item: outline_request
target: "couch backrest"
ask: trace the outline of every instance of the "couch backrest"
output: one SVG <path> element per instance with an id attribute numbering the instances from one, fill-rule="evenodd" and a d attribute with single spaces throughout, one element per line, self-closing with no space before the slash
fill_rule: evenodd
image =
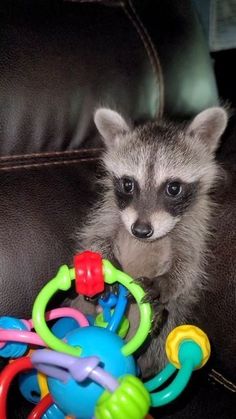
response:
<path id="1" fill-rule="evenodd" d="M 98 105 L 106 105 L 117 109 L 135 121 L 159 117 L 164 111 L 175 116 L 190 116 L 209 105 L 217 103 L 217 95 L 214 77 L 207 48 L 199 22 L 189 0 L 173 1 L 121 1 L 2 0 L 0 6 L 0 155 L 13 155 L 70 150 L 99 144 L 92 118 L 94 110 Z"/>

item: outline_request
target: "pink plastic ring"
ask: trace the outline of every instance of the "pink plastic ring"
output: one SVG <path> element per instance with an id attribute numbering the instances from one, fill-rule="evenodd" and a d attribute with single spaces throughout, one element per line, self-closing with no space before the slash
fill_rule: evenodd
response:
<path id="1" fill-rule="evenodd" d="M 59 308 L 51 310 L 46 312 L 46 321 L 54 320 L 58 318 L 69 317 L 74 318 L 82 328 L 83 327 L 89 326 L 89 323 L 85 315 L 75 308 L 66 307 L 64 308 Z M 32 318 L 29 320 L 24 321 L 25 325 L 31 329 L 34 327 Z"/>

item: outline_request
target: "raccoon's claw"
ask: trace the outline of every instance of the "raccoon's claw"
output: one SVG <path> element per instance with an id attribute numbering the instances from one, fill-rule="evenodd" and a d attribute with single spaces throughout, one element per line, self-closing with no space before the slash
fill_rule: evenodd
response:
<path id="1" fill-rule="evenodd" d="M 152 329 L 151 334 L 153 336 L 157 336 L 160 332 L 161 329 L 167 318 L 168 312 L 165 308 L 165 302 L 167 296 L 165 292 L 163 294 L 164 288 L 162 285 L 164 283 L 165 285 L 168 284 L 167 279 L 162 277 L 157 277 L 151 278 L 145 277 L 137 278 L 135 282 L 139 284 L 143 289 L 145 293 L 144 297 L 142 299 L 142 303 L 150 303 L 153 309 Z"/>
<path id="2" fill-rule="evenodd" d="M 143 277 L 139 277 L 134 280 L 134 284 L 135 283 L 139 284 L 142 288 L 144 288 L 154 280 L 148 277 L 142 276 Z"/>
<path id="3" fill-rule="evenodd" d="M 156 303 L 159 298 L 159 289 L 158 291 L 154 283 L 154 278 L 143 277 L 139 277 L 135 282 L 137 283 L 141 286 L 145 293 L 145 295 L 142 300 L 142 302 L 146 303 L 150 303 L 153 304 L 155 300 Z"/>
<path id="4" fill-rule="evenodd" d="M 146 294 L 150 294 L 153 287 L 153 280 L 152 278 L 144 277 L 140 277 L 136 279 L 135 282 L 136 283 L 141 286 L 141 287 Z M 144 299 L 146 296 L 145 294 L 145 296 Z M 148 302 L 147 300 L 146 302 Z"/>
<path id="5" fill-rule="evenodd" d="M 143 289 L 145 293 L 145 295 L 143 298 L 143 302 L 147 302 L 157 306 L 160 304 L 164 305 L 167 304 L 170 296 L 169 291 L 170 293 L 168 280 L 163 274 L 163 276 L 151 278 L 145 277 L 141 277 L 136 280 L 136 281 Z"/>
<path id="6" fill-rule="evenodd" d="M 136 303 L 136 300 L 134 296 L 132 295 L 134 294 L 128 293 L 127 298 L 129 303 L 131 304 Z"/>

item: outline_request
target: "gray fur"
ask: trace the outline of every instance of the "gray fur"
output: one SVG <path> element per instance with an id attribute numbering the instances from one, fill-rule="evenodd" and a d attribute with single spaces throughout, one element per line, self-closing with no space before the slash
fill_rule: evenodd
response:
<path id="1" fill-rule="evenodd" d="M 197 302 L 199 291 L 206 282 L 204 271 L 204 259 L 213 205 L 209 193 L 219 179 L 219 169 L 213 155 L 227 122 L 227 113 L 221 108 L 212 108 L 202 112 L 188 125 L 180 125 L 165 122 L 161 123 L 153 122 L 131 130 L 121 116 L 111 110 L 101 109 L 95 113 L 95 123 L 105 139 L 106 149 L 103 158 L 106 175 L 104 179 L 105 192 L 103 198 L 94 208 L 83 230 L 78 236 L 80 250 L 87 249 L 100 252 L 104 258 L 118 261 L 124 270 L 135 278 L 144 276 L 150 279 L 150 287 L 148 287 L 149 280 L 145 280 L 145 286 L 154 302 L 160 291 L 160 300 L 168 311 L 168 318 L 158 337 L 152 339 L 146 352 L 139 361 L 144 376 L 152 375 L 155 370 L 163 367 L 166 361 L 164 349 L 166 336 L 175 326 L 184 323 L 191 310 L 192 304 Z M 162 186 L 169 179 L 179 179 L 187 184 L 195 182 L 197 186 L 196 195 L 191 203 L 182 214 L 175 217 L 169 214 L 161 203 L 163 197 Z M 117 206 L 112 177 L 120 178 L 125 175 L 133 177 L 139 184 L 140 194 L 135 205 L 132 203 L 122 210 Z M 153 223 L 154 235 L 151 239 L 139 240 L 132 236 L 130 227 L 138 216 Z"/>

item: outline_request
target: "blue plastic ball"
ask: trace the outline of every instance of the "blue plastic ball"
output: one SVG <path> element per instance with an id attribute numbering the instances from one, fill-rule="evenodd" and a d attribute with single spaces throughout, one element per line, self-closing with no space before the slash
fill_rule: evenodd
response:
<path id="1" fill-rule="evenodd" d="M 124 343 L 120 337 L 109 330 L 94 326 L 78 328 L 66 335 L 66 341 L 72 346 L 80 346 L 82 349 L 82 357 L 92 356 L 96 356 L 100 358 L 101 362 L 99 366 L 103 367 L 105 371 L 118 378 L 126 374 L 137 375 L 135 360 L 132 356 L 124 356 L 121 351 Z M 80 384 L 71 379 L 65 382 L 62 382 L 53 378 L 48 378 L 48 384 L 50 392 L 55 402 L 58 406 L 65 414 L 74 416 L 78 419 L 90 419 L 94 414 L 94 410 L 98 399 L 104 391 L 103 387 L 89 379 Z"/>
<path id="2" fill-rule="evenodd" d="M 24 398 L 30 402 L 35 404 L 39 402 L 41 397 L 41 394 L 38 382 L 37 372 L 35 369 L 29 372 L 24 373 L 19 376 L 19 385 L 20 391 Z M 52 328 L 54 335 L 61 339 L 70 331 L 78 328 L 78 324 L 76 320 L 72 318 L 66 317 L 60 319 L 56 321 Z M 44 419 L 52 417 L 64 418 L 64 415 L 54 406 L 51 410 L 49 409 Z"/>
<path id="3" fill-rule="evenodd" d="M 19 388 L 21 393 L 24 397 L 24 398 L 30 402 L 35 404 L 39 402 L 41 397 L 41 394 L 38 382 L 36 369 L 35 371 L 35 369 L 31 371 L 20 375 L 19 380 Z"/>
<path id="4" fill-rule="evenodd" d="M 52 327 L 51 329 L 53 334 L 58 337 L 58 338 L 63 339 L 66 334 L 71 331 L 78 328 L 79 327 L 78 323 L 74 318 L 68 317 L 64 317 L 57 320 L 57 321 Z"/>

